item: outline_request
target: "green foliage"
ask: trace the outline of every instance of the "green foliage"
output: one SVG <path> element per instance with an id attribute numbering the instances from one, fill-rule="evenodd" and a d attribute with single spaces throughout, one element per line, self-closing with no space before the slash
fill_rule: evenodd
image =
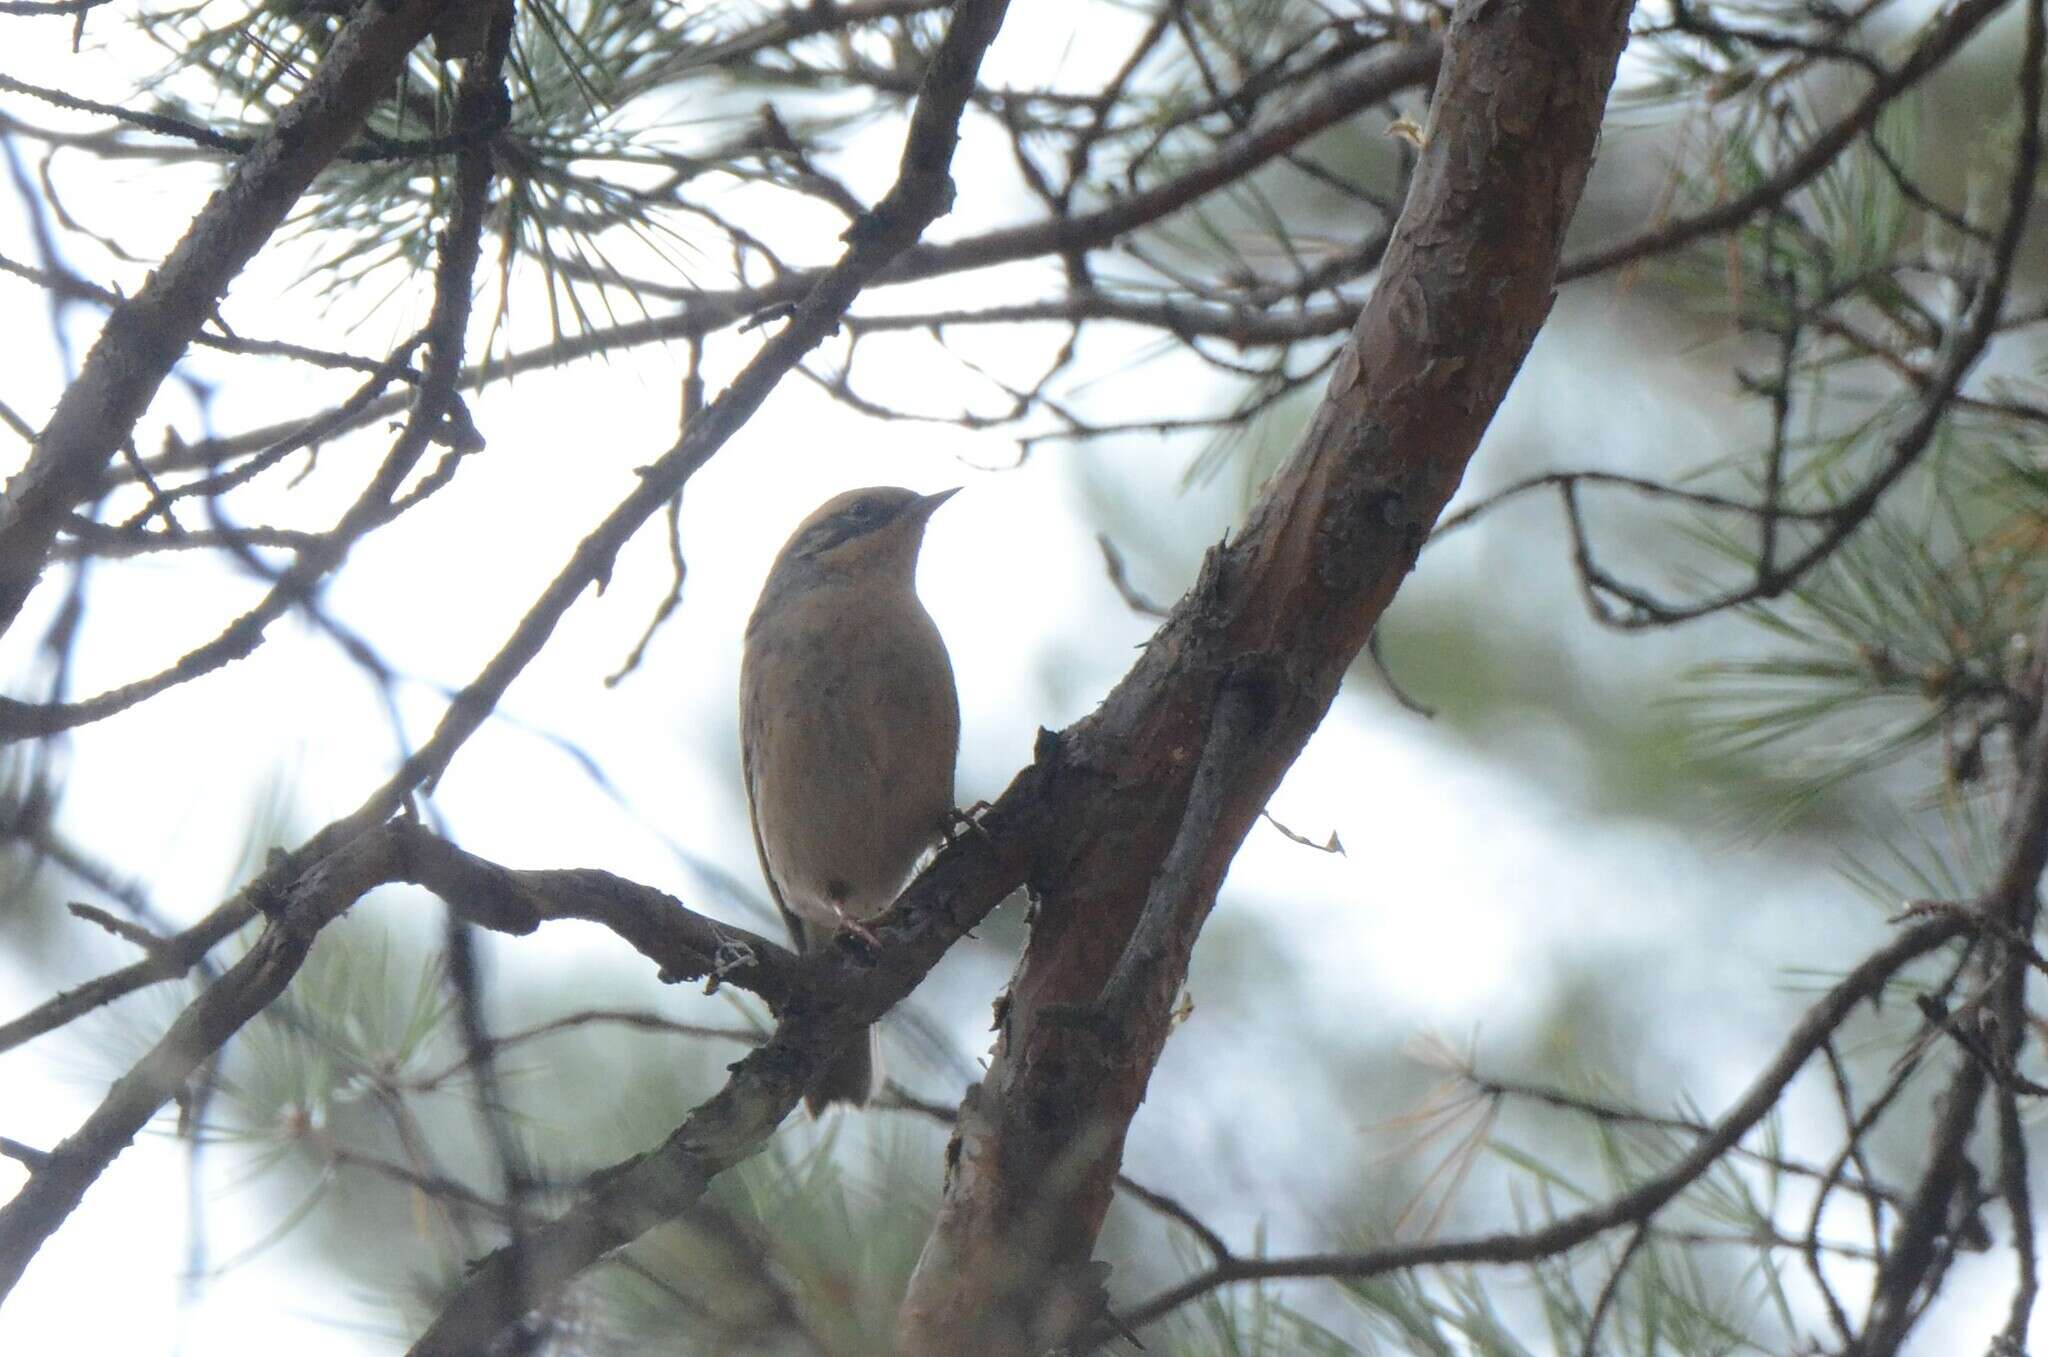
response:
<path id="1" fill-rule="evenodd" d="M 2025 696 L 2048 589 L 2048 445 L 2028 374 L 1979 383 L 1892 492 L 1819 567 L 1747 600 L 1748 646 L 1697 670 L 1676 701 L 1649 709 L 1585 674 L 1559 628 L 1488 599 L 1398 610 L 1386 632 L 1395 673 L 1444 708 L 1443 726 L 1482 734 L 1538 714 L 1597 744 L 1595 786 L 1577 808 L 1698 822 L 1698 790 L 1747 795 L 1772 827 L 1812 823 L 1882 777 L 1909 788 L 1913 804 L 1846 872 L 1883 904 L 1972 898 L 1995 856 L 1986 804 Z M 199 1135 L 239 1153 L 240 1185 L 274 1189 L 280 1207 L 224 1267 L 318 1219 L 337 1271 L 411 1279 L 424 1317 L 511 1228 L 492 1115 L 533 1180 L 524 1208 L 542 1215 L 572 1199 L 582 1174 L 649 1145 L 715 1084 L 724 1049 L 674 1032 L 629 1044 L 596 1018 L 500 1061 L 504 1105 L 481 1108 L 439 964 L 361 917 L 326 935 L 284 999 L 250 1026 L 189 1105 Z M 809 175 L 805 154 L 903 106 L 943 21 L 934 8 L 825 42 L 793 36 L 781 6 L 553 3 L 519 5 L 509 125 L 493 149 L 501 324 L 520 269 L 537 270 L 550 331 L 558 337 L 655 306 L 637 276 L 682 277 L 780 260 L 708 204 Z M 1784 206 L 1691 252 L 1657 281 L 1694 311 L 1735 328 L 1748 393 L 1773 412 L 1770 441 L 1696 470 L 1685 481 L 1784 504 L 1774 523 L 1716 513 L 1691 526 L 1698 588 L 1782 563 L 1823 531 L 1813 517 L 1870 485 L 1918 406 L 1914 379 L 1876 385 L 1890 359 L 1923 377 L 1955 323 L 1958 278 L 1983 251 L 1980 236 L 1906 192 L 1899 171 L 1929 157 L 1921 104 L 1903 100 Z M 1814 1297 L 1787 1262 L 1809 1194 L 1772 1117 L 1652 1218 L 1519 1268 L 1421 1267 L 1326 1286 L 1282 1281 L 1215 1288 L 1146 1335 L 1146 1351 L 1181 1357 L 1351 1354 L 1720 1353 L 1793 1351 L 1813 1326 Z M 877 1113 L 785 1135 L 717 1183 L 696 1212 L 643 1238 L 576 1285 L 553 1318 L 562 1351 L 888 1352 L 893 1314 L 935 1208 L 939 1130 Z M 1631 1191 L 1670 1169 L 1697 1143 L 1705 1112 L 1624 1086 L 1583 1072 L 1534 1132 L 1505 1118 L 1500 1090 L 1453 1100 L 1437 1215 L 1482 1182 L 1525 1230 Z M 447 217 L 456 69 L 420 53 L 377 112 L 358 156 L 323 177 L 299 216 L 320 291 L 337 303 L 408 285 Z M 1186 6 L 1187 38 L 1133 84 L 1082 186 L 1105 199 L 1158 183 L 1212 154 L 1236 124 L 1228 89 L 1297 61 L 1333 27 L 1323 7 L 1276 0 Z M 1763 186 L 1826 121 L 1800 80 L 1810 58 L 1702 36 L 1645 42 L 1635 108 L 1692 106 L 1666 208 L 1699 209 Z M 1302 276 L 1328 249 L 1300 180 L 1328 189 L 1333 156 L 1362 201 L 1399 190 L 1407 153 L 1364 123 L 1123 242 L 1150 270 L 1128 293 L 1178 299 L 1182 264 L 1222 277 L 1206 304 L 1253 294 L 1276 258 Z M 331 45 L 341 19 L 310 4 L 204 0 L 137 20 L 171 56 L 146 89 L 162 110 L 237 136 L 259 133 Z M 1290 444 L 1336 348 L 1317 340 L 1259 361 L 1203 356 L 1230 379 L 1215 437 L 1189 464 L 1189 485 L 1232 471 L 1249 493 Z M 1180 1230 L 1148 1219 L 1132 1230 L 1137 1261 L 1111 1285 L 1126 1304 L 1149 1267 L 1195 1274 L 1209 1262 Z M 1913 1028 L 1896 1007 L 1843 1042 L 1846 1063 L 1911 1064 Z M 1085 101 L 1019 97 L 989 102 L 1015 127 L 1071 128 L 1090 114 Z M 1806 31 L 1820 10 L 1786 2 L 1712 7 L 1721 19 Z M 1599 996 L 1566 996 L 1559 1040 L 1584 1055 Z M 1339 1232 L 1360 1248 L 1403 1236 L 1354 1224 Z M 1860 1266 L 1869 1241 L 1829 1241 L 1834 1258 Z M 754 119 L 761 91 L 789 95 L 773 120 Z M 1915 974 L 1893 988 L 1933 996 L 1941 985 Z M 1286 958 L 1245 945 L 1265 974 Z"/>
<path id="2" fill-rule="evenodd" d="M 775 7 L 742 3 L 676 4 L 519 3 L 507 76 L 512 98 L 508 124 L 492 141 L 501 325 L 521 265 L 537 269 L 551 332 L 557 339 L 648 308 L 626 274 L 686 279 L 703 271 L 703 258 L 732 240 L 719 217 L 684 200 L 685 186 L 731 188 L 782 174 L 780 139 L 822 135 L 850 121 L 832 108 L 790 110 L 780 138 L 742 127 L 755 108 L 746 95 L 770 78 L 828 87 L 835 64 L 829 48 L 788 38 Z M 426 264 L 450 209 L 445 168 L 463 139 L 480 131 L 454 125 L 458 69 L 423 48 L 413 54 L 398 88 L 375 107 L 355 157 L 334 163 L 310 191 L 293 224 L 314 245 L 307 276 L 330 301 L 346 301 L 360 314 L 394 296 Z M 202 0 L 196 4 L 146 11 L 136 20 L 170 55 L 149 86 L 160 111 L 235 137 L 260 134 L 278 107 L 301 90 L 343 23 L 342 11 L 291 0 Z M 903 61 L 917 61 L 934 28 L 915 18 L 899 23 Z M 770 51 L 791 59 L 780 71 L 757 64 Z"/>
<path id="3" fill-rule="evenodd" d="M 1943 788 L 1967 794 L 1984 773 L 1985 740 L 2005 716 L 2031 655 L 2030 635 L 2045 594 L 2038 565 L 2021 555 L 2000 562 L 1999 540 L 2013 528 L 2010 499 L 1942 496 L 1912 522 L 1896 511 L 1881 512 L 1783 599 L 1757 603 L 1748 613 L 1772 648 L 1761 656 L 1703 665 L 1687 694 L 1704 750 L 1721 758 L 1769 753 L 1770 776 L 1750 785 L 1780 815 L 1791 813 L 1841 783 L 1917 756 L 1938 752 Z"/>
<path id="4" fill-rule="evenodd" d="M 1919 411 L 1913 382 L 1873 392 L 1869 378 L 1880 357 L 1902 346 L 1929 372 L 1957 300 L 1935 264 L 1984 249 L 1906 193 L 1901 177 L 1925 160 L 1919 103 L 1902 99 L 1806 189 L 1734 236 L 1734 249 L 1697 249 L 1669 275 L 1683 290 L 1772 344 L 1777 371 L 1744 379 L 1759 399 L 1778 408 L 1770 447 L 1744 450 L 1703 471 L 1757 502 L 1774 493 L 1787 512 L 1772 526 L 1703 514 L 1691 533 L 1724 568 L 1751 571 L 1768 543 L 1774 569 L 1833 527 L 1829 513 L 1854 514 L 1855 531 L 1784 589 L 1764 589 L 1744 607 L 1757 651 L 1701 666 L 1679 700 L 1692 717 L 1701 755 L 1757 761 L 1767 772 L 1746 793 L 1760 828 L 1779 828 L 1827 794 L 1873 773 L 1907 766 L 1921 793 L 1966 798 L 1983 792 L 2001 732 L 2020 708 L 2048 586 L 2040 549 L 2047 510 L 2039 424 L 2007 390 L 1960 404 L 1909 467 L 1892 466 L 1898 440 Z M 1767 101 L 1776 121 L 1765 129 L 1761 107 L 1738 119 L 1712 161 L 1734 194 L 1766 181 L 1775 163 L 1762 148 L 1812 136 L 1815 127 L 1801 102 Z M 1891 476 L 1900 480 L 1874 509 L 1859 497 Z"/>
<path id="5" fill-rule="evenodd" d="M 247 1134 L 284 1136 L 327 1127 L 339 1111 L 426 1073 L 430 1062 L 446 1054 L 452 1002 L 438 961 L 398 960 L 390 936 L 373 925 L 348 920 L 320 944 L 288 988 L 284 1001 L 269 1008 L 247 1029 L 222 1084 Z"/>

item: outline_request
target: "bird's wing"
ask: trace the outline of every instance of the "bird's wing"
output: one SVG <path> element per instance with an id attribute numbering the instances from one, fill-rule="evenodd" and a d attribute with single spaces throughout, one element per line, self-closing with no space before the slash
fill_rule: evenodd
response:
<path id="1" fill-rule="evenodd" d="M 747 796 L 750 826 L 763 878 L 767 885 L 772 899 L 789 930 L 796 948 L 800 953 L 808 946 L 803 920 L 788 907 L 770 863 L 761 834 L 756 789 L 756 777 L 752 755 L 753 739 L 743 740 L 743 779 Z"/>

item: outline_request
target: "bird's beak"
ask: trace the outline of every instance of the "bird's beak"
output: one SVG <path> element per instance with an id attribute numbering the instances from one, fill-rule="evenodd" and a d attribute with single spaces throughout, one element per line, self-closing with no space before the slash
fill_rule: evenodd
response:
<path id="1" fill-rule="evenodd" d="M 919 519 L 927 520 L 936 509 L 959 491 L 960 487 L 956 487 L 921 497 L 912 507 L 914 513 Z"/>

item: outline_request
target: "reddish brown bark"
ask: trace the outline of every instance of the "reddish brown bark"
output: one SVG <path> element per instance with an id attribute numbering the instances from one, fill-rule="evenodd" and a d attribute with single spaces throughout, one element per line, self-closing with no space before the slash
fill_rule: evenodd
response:
<path id="1" fill-rule="evenodd" d="M 1161 1050 L 1195 937 L 1239 843 L 1317 725 L 1451 493 L 1550 308 L 1563 238 L 1587 174 L 1631 5 L 1625 0 L 1466 0 L 1450 27 L 1426 146 L 1379 282 L 1299 448 L 1264 491 L 1236 541 L 1211 553 L 1200 579 L 1103 707 L 1062 736 L 1049 796 L 1058 822 L 1030 881 L 1042 905 L 1008 998 L 989 1075 L 963 1105 L 944 1202 L 903 1307 L 903 1351 L 916 1354 L 1031 1354 L 1070 1335 L 1097 1303 L 1090 1254 L 1109 1200 L 1125 1134 Z M 1149 955 L 1124 956 L 1149 897 L 1167 926 Z"/>

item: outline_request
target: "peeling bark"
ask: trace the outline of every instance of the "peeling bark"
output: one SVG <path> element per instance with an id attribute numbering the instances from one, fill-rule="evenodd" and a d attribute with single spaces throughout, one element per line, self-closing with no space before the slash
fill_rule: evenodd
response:
<path id="1" fill-rule="evenodd" d="M 1238 845 L 1316 727 L 1451 494 L 1550 309 L 1563 237 L 1584 183 L 1626 28 L 1627 0 L 1465 0 L 1451 24 L 1425 150 L 1379 281 L 1296 453 L 1265 488 L 1237 541 L 1210 552 L 1199 580 L 1102 708 L 1060 736 L 1049 793 L 1059 821 L 1030 877 L 1040 903 L 1034 931 L 1002 1011 L 989 1075 L 962 1106 L 939 1217 L 910 1286 L 901 1315 L 904 1353 L 1023 1357 L 1068 1339 L 1100 1309 L 1100 1268 L 1090 1262 L 1129 1126 L 1160 1053 L 1196 936 Z M 1167 925 L 1124 964 L 1141 914 Z M 1190 802 L 1198 766 L 1215 789 Z"/>

